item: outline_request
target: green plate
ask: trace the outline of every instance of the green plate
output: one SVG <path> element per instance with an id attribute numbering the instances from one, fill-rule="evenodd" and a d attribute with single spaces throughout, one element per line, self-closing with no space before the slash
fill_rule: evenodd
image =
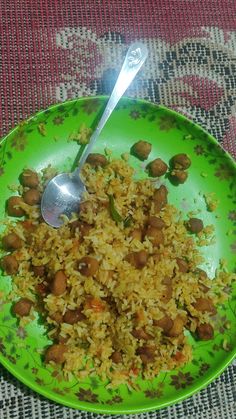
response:
<path id="1" fill-rule="evenodd" d="M 9 371 L 25 384 L 41 394 L 57 402 L 74 408 L 103 413 L 135 413 L 161 408 L 190 396 L 214 379 L 233 359 L 236 353 L 236 289 L 235 284 L 228 300 L 219 311 L 215 321 L 215 340 L 206 342 L 198 342 L 189 337 L 194 348 L 194 357 L 192 363 L 181 369 L 162 374 L 151 382 L 138 379 L 139 391 L 131 391 L 124 385 L 115 390 L 107 390 L 104 385 L 98 378 L 92 377 L 82 381 L 64 381 L 59 370 L 55 372 L 43 363 L 39 353 L 49 342 L 46 333 L 46 329 L 38 318 L 24 329 L 19 326 L 17 320 L 11 313 L 6 297 L 11 288 L 11 278 L 3 275 L 0 282 L 0 361 Z M 202 218 L 205 224 L 214 224 L 216 232 L 216 242 L 213 246 L 202 249 L 206 259 L 206 266 L 209 276 L 213 276 L 221 258 L 226 259 L 230 270 L 235 270 L 236 255 L 236 167 L 233 161 L 210 135 L 184 117 L 170 110 L 143 101 L 124 98 L 120 102 L 103 131 L 95 147 L 95 151 L 102 152 L 107 148 L 116 156 L 129 151 L 131 146 L 138 140 L 146 140 L 153 145 L 149 161 L 158 156 L 167 162 L 175 154 L 185 151 L 190 157 L 192 162 L 187 183 L 177 187 L 172 185 L 167 181 L 170 192 L 170 201 L 186 212 L 199 207 L 202 211 Z M 17 183 L 19 174 L 25 166 L 31 167 L 38 171 L 50 163 L 61 170 L 69 170 L 79 149 L 78 144 L 71 139 L 83 123 L 92 127 L 106 102 L 107 98 L 97 97 L 80 99 L 54 106 L 38 114 L 16 128 L 2 141 L 0 151 L 0 189 L 1 193 L 0 220 L 5 217 L 4 202 L 11 194 L 8 185 Z M 203 195 L 213 192 L 220 202 L 215 212 L 208 212 Z M 144 166 L 132 156 L 130 160 L 140 173 Z M 231 321 L 231 329 L 226 328 L 228 321 Z"/>

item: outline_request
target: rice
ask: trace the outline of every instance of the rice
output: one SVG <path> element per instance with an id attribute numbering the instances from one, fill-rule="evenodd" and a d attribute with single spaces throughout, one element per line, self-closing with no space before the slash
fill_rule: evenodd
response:
<path id="1" fill-rule="evenodd" d="M 224 301 L 228 296 L 223 288 L 233 280 L 234 276 L 223 271 L 217 272 L 215 278 L 203 278 L 196 271 L 204 262 L 198 244 L 209 244 L 211 240 L 212 228 L 208 226 L 199 235 L 193 236 L 188 233 L 185 226 L 186 216 L 172 205 L 167 204 L 160 212 L 156 212 L 153 197 L 155 189 L 154 184 L 150 179 L 134 180 L 134 170 L 129 165 L 126 159 L 111 160 L 104 168 L 93 169 L 87 163 L 83 168 L 83 177 L 87 190 L 84 196 L 87 206 L 80 216 L 81 221 L 91 225 L 88 234 L 82 237 L 80 229 L 72 229 L 73 221 L 79 218 L 76 214 L 59 229 L 54 229 L 41 220 L 38 207 L 22 204 L 28 217 L 35 225 L 35 229 L 30 238 L 21 222 L 7 224 L 5 233 L 14 230 L 24 241 L 24 246 L 13 253 L 19 263 L 19 271 L 13 278 L 13 291 L 9 298 L 25 297 L 33 301 L 36 308 L 43 305 L 49 337 L 55 342 L 62 342 L 66 347 L 62 368 L 66 380 L 74 376 L 80 379 L 95 374 L 103 380 L 109 380 L 109 385 L 114 386 L 134 383 L 138 375 L 150 380 L 162 371 L 170 370 L 190 362 L 192 358 L 192 350 L 188 337 L 188 331 L 195 334 L 197 325 L 206 323 L 213 325 L 211 313 L 198 311 L 194 306 L 198 298 L 210 298 L 214 306 Z M 131 239 L 130 234 L 134 229 L 144 229 L 150 215 L 157 216 L 165 222 L 164 242 L 156 247 L 146 235 L 142 241 Z M 46 296 L 38 298 L 36 288 L 42 281 L 46 287 L 56 272 L 61 270 L 67 276 L 67 289 L 63 294 L 58 296 L 49 291 Z M 166 315 L 173 323 L 177 317 L 182 319 L 184 327 L 177 336 L 168 336 L 157 323 Z M 84 276 L 78 269 L 79 259 L 89 255 L 99 262 L 99 268 L 95 276 Z M 148 254 L 148 262 L 142 269 L 138 269 L 125 259 L 130 252 L 138 252 L 143 250 Z M 73 324 L 55 320 L 55 313 L 62 318 L 68 310 L 76 310 L 79 306 L 85 318 Z M 117 222 L 112 218 L 108 196 L 113 196 L 117 211 L 124 221 L 129 216 L 132 224 L 126 227 L 124 222 Z M 47 265 L 47 277 L 41 278 L 34 275 L 32 266 Z M 188 262 L 188 272 L 182 272 L 178 269 L 177 258 L 182 258 Z M 141 329 L 148 335 L 148 339 L 134 337 L 132 332 Z M 115 363 L 112 359 L 114 352 L 121 353 L 122 362 Z M 50 177 L 44 169 L 44 178 L 45 184 Z M 19 320 L 24 325 L 28 320 L 24 317 Z M 90 304 L 92 300 L 97 302 L 94 306 Z M 169 296 L 165 295 L 169 287 Z"/>

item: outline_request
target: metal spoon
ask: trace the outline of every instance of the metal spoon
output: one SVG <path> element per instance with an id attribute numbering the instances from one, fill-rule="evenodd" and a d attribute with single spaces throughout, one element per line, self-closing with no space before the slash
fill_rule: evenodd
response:
<path id="1" fill-rule="evenodd" d="M 63 223 L 63 218 L 61 217 L 63 214 L 70 218 L 71 214 L 79 211 L 79 204 L 86 189 L 80 177 L 80 172 L 96 140 L 118 102 L 129 86 L 146 59 L 148 54 L 147 47 L 143 44 L 139 42 L 134 42 L 129 48 L 122 67 L 115 85 L 103 114 L 97 126 L 90 139 L 89 143 L 81 157 L 78 167 L 73 173 L 63 173 L 56 176 L 48 183 L 42 196 L 41 205 L 41 212 L 44 219 L 48 224 L 54 227 L 60 227 Z"/>

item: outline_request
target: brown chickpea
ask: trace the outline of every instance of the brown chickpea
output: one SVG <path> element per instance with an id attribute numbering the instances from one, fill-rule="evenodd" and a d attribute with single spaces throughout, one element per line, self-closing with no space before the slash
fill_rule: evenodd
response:
<path id="1" fill-rule="evenodd" d="M 23 204 L 23 200 L 22 197 L 18 196 L 13 196 L 8 199 L 6 207 L 8 215 L 11 216 L 17 217 L 21 217 L 25 215 L 25 211 L 19 206 Z"/>
<path id="2" fill-rule="evenodd" d="M 117 364 L 122 362 L 122 355 L 120 351 L 114 351 L 112 355 L 111 354 L 111 358 L 113 362 L 113 363 Z"/>
<path id="3" fill-rule="evenodd" d="M 164 244 L 164 237 L 163 232 L 159 229 L 155 227 L 153 227 L 149 225 L 146 231 L 146 235 L 149 239 L 153 245 L 154 246 L 160 246 L 158 245 Z"/>
<path id="4" fill-rule="evenodd" d="M 51 293 L 57 296 L 61 295 L 66 291 L 67 283 L 67 278 L 63 270 L 60 270 L 55 273 L 55 274 L 50 285 Z"/>
<path id="5" fill-rule="evenodd" d="M 87 277 L 92 276 L 93 276 L 97 273 L 99 266 L 99 262 L 94 258 L 89 256 L 85 256 L 78 261 L 78 269 L 81 274 Z"/>
<path id="6" fill-rule="evenodd" d="M 93 167 L 104 166 L 108 163 L 107 159 L 104 155 L 97 153 L 92 153 L 90 154 L 89 154 L 86 160 L 86 163 L 88 163 Z"/>
<path id="7" fill-rule="evenodd" d="M 38 284 L 35 287 L 36 291 L 39 296 L 44 297 L 49 293 L 49 289 L 48 284 L 46 284 L 43 282 Z"/>
<path id="8" fill-rule="evenodd" d="M 167 334 L 172 328 L 174 324 L 173 320 L 168 316 L 166 314 L 165 316 L 158 320 L 153 320 L 153 325 L 156 326 L 160 327 L 163 330 L 164 334 Z"/>
<path id="9" fill-rule="evenodd" d="M 25 203 L 31 206 L 39 204 L 41 196 L 40 192 L 36 189 L 32 189 L 34 188 L 28 190 L 23 193 L 23 199 Z"/>
<path id="10" fill-rule="evenodd" d="M 37 187 L 39 183 L 39 179 L 38 174 L 34 171 L 27 169 L 26 169 L 21 173 L 20 178 L 20 182 L 23 186 L 31 188 L 37 188 Z"/>
<path id="11" fill-rule="evenodd" d="M 5 255 L 1 260 L 1 265 L 2 269 L 7 273 L 5 274 L 11 275 L 15 275 L 18 271 L 19 266 L 18 262 L 14 256 L 12 255 Z"/>
<path id="12" fill-rule="evenodd" d="M 189 168 L 191 165 L 191 161 L 189 157 L 184 153 L 180 153 L 172 157 L 171 162 L 170 160 L 170 165 L 175 169 L 181 170 L 185 170 Z"/>
<path id="13" fill-rule="evenodd" d="M 61 313 L 57 311 L 56 312 L 50 315 L 51 319 L 57 323 L 57 324 L 61 324 L 63 321 L 63 317 Z"/>
<path id="14" fill-rule="evenodd" d="M 22 298 L 16 302 L 13 307 L 13 313 L 21 317 L 27 316 L 30 312 L 32 305 L 33 307 L 33 302 L 30 300 L 26 298 Z"/>
<path id="15" fill-rule="evenodd" d="M 145 331 L 144 328 L 138 328 L 140 329 L 135 329 L 130 333 L 137 339 L 139 339 L 148 340 L 152 338 L 152 336 Z"/>
<path id="16" fill-rule="evenodd" d="M 65 313 L 63 317 L 63 322 L 67 323 L 72 325 L 78 322 L 86 319 L 86 317 L 81 311 L 81 309 L 77 309 L 73 310 L 68 309 Z"/>
<path id="17" fill-rule="evenodd" d="M 81 234 L 82 238 L 89 235 L 90 231 L 92 227 L 91 225 L 85 222 L 84 222 L 77 220 L 71 223 L 71 231 L 74 233 L 76 229 L 78 229 L 80 234 Z M 83 207 L 82 210 L 83 212 Z"/>
<path id="18" fill-rule="evenodd" d="M 200 340 L 210 340 L 214 338 L 214 331 L 213 327 L 209 324 L 205 323 L 206 324 L 201 324 L 197 327 L 196 331 L 198 336 Z"/>
<path id="19" fill-rule="evenodd" d="M 178 268 L 181 273 L 185 273 L 189 272 L 189 266 L 188 262 L 184 259 L 182 258 L 178 258 L 177 256 L 176 261 L 176 262 L 178 266 Z"/>
<path id="20" fill-rule="evenodd" d="M 54 344 L 47 349 L 45 355 L 45 362 L 48 363 L 51 361 L 55 362 L 57 364 L 62 364 L 65 360 L 65 353 L 67 350 L 67 349 L 66 345 L 62 344 Z"/>
<path id="21" fill-rule="evenodd" d="M 155 211 L 159 212 L 167 203 L 167 197 L 168 193 L 167 188 L 163 185 L 162 184 L 159 188 L 154 191 L 153 198 L 154 203 Z"/>
<path id="22" fill-rule="evenodd" d="M 172 337 L 177 337 L 183 333 L 183 328 L 185 323 L 182 317 L 178 315 L 173 321 L 173 325 L 169 331 L 167 332 L 167 336 Z"/>
<path id="23" fill-rule="evenodd" d="M 155 357 L 155 355 L 156 347 L 154 346 L 149 345 L 145 345 L 143 346 L 138 348 L 136 352 L 140 357 L 142 361 L 143 364 L 145 365 L 149 363 L 154 361 Z"/>
<path id="24" fill-rule="evenodd" d="M 148 253 L 144 250 L 143 250 L 136 252 L 132 252 L 127 255 L 125 259 L 127 261 L 136 268 L 138 269 L 142 269 L 147 263 L 148 259 Z"/>
<path id="25" fill-rule="evenodd" d="M 167 172 L 168 167 L 166 163 L 159 158 L 156 159 L 150 163 L 149 163 L 147 167 L 149 171 L 149 175 L 153 177 L 159 177 L 163 175 Z"/>
<path id="26" fill-rule="evenodd" d="M 33 264 L 31 268 L 35 276 L 41 277 L 45 277 L 44 276 L 46 272 L 46 267 L 45 265 L 33 266 Z"/>
<path id="27" fill-rule="evenodd" d="M 164 221 L 160 218 L 155 216 L 150 216 L 148 220 L 148 225 L 149 225 L 156 228 L 160 230 L 164 228 L 166 225 Z"/>
<path id="28" fill-rule="evenodd" d="M 189 231 L 196 234 L 202 231 L 204 227 L 203 224 L 202 220 L 197 218 L 191 218 L 186 222 L 186 226 Z"/>
<path id="29" fill-rule="evenodd" d="M 187 180 L 188 176 L 188 172 L 182 170 L 178 170 L 174 169 L 170 174 L 170 180 L 171 180 L 173 184 L 178 185 L 178 184 L 182 184 Z"/>
<path id="30" fill-rule="evenodd" d="M 151 151 L 152 147 L 153 146 L 149 143 L 141 140 L 136 143 L 135 143 L 131 149 L 131 153 L 133 154 L 142 161 L 147 159 Z"/>
<path id="31" fill-rule="evenodd" d="M 205 313 L 203 312 L 208 312 L 214 314 L 216 314 L 216 309 L 211 299 L 209 298 L 205 298 L 199 297 L 198 299 L 197 297 L 195 304 L 194 302 L 193 306 L 196 310 Z"/>
<path id="32" fill-rule="evenodd" d="M 2 245 L 5 250 L 10 251 L 14 250 L 19 249 L 23 246 L 23 241 L 17 234 L 13 233 L 10 233 L 2 237 Z"/>

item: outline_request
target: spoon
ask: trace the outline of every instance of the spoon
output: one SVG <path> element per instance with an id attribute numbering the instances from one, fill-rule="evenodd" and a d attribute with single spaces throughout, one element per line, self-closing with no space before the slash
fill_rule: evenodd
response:
<path id="1" fill-rule="evenodd" d="M 54 227 L 59 227 L 64 223 L 62 215 L 66 215 L 69 219 L 73 213 L 78 213 L 80 202 L 86 189 L 80 177 L 81 170 L 94 144 L 97 139 L 115 107 L 131 83 L 145 61 L 148 54 L 147 47 L 143 44 L 139 42 L 132 43 L 128 50 L 120 72 L 110 97 L 101 118 L 95 130 L 92 135 L 88 144 L 82 155 L 77 168 L 71 173 L 63 173 L 56 176 L 50 180 L 45 189 L 41 201 L 41 212 L 44 219 L 48 224 Z"/>

